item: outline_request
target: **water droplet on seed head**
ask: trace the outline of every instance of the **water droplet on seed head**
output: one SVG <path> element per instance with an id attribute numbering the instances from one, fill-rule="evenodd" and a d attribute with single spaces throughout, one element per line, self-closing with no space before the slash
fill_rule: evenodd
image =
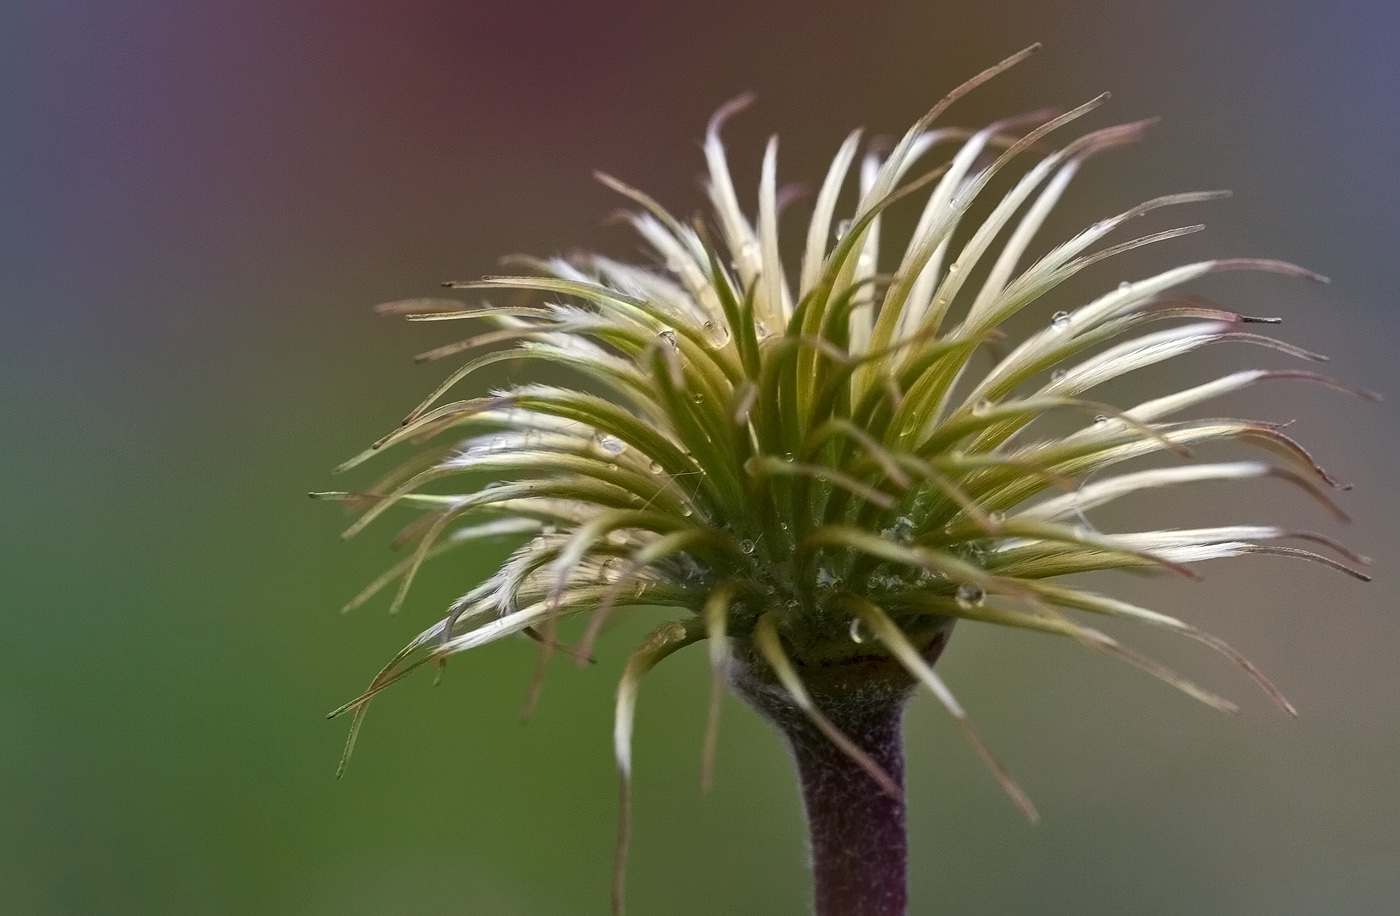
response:
<path id="1" fill-rule="evenodd" d="M 729 330 L 724 324 L 711 320 L 706 320 L 703 326 L 707 337 L 714 346 L 722 346 L 729 342 L 730 335 Z"/>
<path id="2" fill-rule="evenodd" d="M 858 618 L 852 618 L 849 627 L 849 636 L 852 642 L 859 644 L 863 643 L 866 638 L 862 621 Z"/>
<path id="3" fill-rule="evenodd" d="M 965 583 L 958 586 L 955 595 L 955 599 L 959 606 L 966 609 L 981 605 L 985 596 L 983 589 L 970 583 Z"/>

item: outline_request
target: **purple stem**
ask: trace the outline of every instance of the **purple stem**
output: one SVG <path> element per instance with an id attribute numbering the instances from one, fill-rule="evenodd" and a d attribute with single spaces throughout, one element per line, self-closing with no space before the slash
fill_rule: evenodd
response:
<path id="1" fill-rule="evenodd" d="M 798 772 L 810 837 L 817 916 L 905 916 L 908 890 L 905 799 L 887 794 L 870 776 L 813 726 L 786 735 Z M 835 723 L 902 787 L 904 766 L 901 727 L 903 700 L 887 707 L 865 710 L 859 717 L 844 717 Z"/>
<path id="2" fill-rule="evenodd" d="M 864 769 L 836 746 L 795 704 L 753 652 L 738 648 L 730 679 L 737 693 L 779 730 L 785 739 L 796 765 L 811 844 L 816 916 L 906 916 L 908 892 L 906 807 L 903 797 L 890 796 Z M 890 658 L 865 656 L 845 663 L 801 669 L 802 678 L 817 708 L 902 788 L 904 769 L 901 719 L 914 685 L 911 677 Z M 930 640 L 923 653 L 931 665 L 942 652 L 949 634 L 945 628 Z"/>

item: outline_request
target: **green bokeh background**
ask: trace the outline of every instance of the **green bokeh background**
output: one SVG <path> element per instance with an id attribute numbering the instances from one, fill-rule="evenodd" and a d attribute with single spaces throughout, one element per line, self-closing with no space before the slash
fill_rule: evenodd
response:
<path id="1" fill-rule="evenodd" d="M 782 177 L 813 182 L 850 126 L 896 133 L 961 79 L 1036 39 L 1048 52 L 962 103 L 950 119 L 976 126 L 1012 111 L 1075 103 L 1110 88 L 1115 100 L 1093 123 L 1165 115 L 1149 143 L 1086 168 L 1048 239 L 1160 193 L 1224 185 L 1237 197 L 1200 214 L 1212 230 L 1099 272 L 1056 308 L 1126 277 L 1210 254 L 1287 257 L 1334 276 L 1329 289 L 1236 275 L 1200 287 L 1243 311 L 1283 315 L 1286 339 L 1332 354 L 1337 375 L 1395 394 L 1395 279 L 1400 14 L 1388 3 L 739 3 L 319 3 L 12 0 L 0 9 L 0 914 L 594 914 L 606 911 L 616 792 L 609 740 L 613 682 L 647 619 L 619 625 L 590 670 L 557 664 L 529 726 L 516 718 L 534 654 L 526 642 L 494 645 L 454 664 L 440 688 L 412 678 L 376 703 L 347 778 L 331 779 L 345 727 L 322 719 L 501 556 L 488 547 L 428 572 L 398 619 L 377 602 L 346 618 L 335 610 L 389 562 L 387 528 L 341 543 L 342 513 L 302 494 L 336 485 L 328 470 L 390 427 L 445 370 L 408 362 L 443 335 L 374 318 L 369 306 L 491 271 L 499 254 L 593 247 L 630 257 L 637 245 L 604 219 L 617 202 L 588 175 L 604 167 L 686 213 L 700 206 L 698 141 L 710 110 L 746 88 L 761 99 L 729 132 L 742 187 L 752 187 L 766 132 L 782 133 Z M 1396 664 L 1397 430 L 1391 409 L 1282 385 L 1236 398 L 1220 410 L 1286 421 L 1354 491 L 1343 499 L 1358 521 L 1341 535 L 1378 560 L 1371 586 L 1267 558 L 1205 567 L 1206 583 L 1122 580 L 1114 588 L 1208 626 L 1260 662 L 1303 711 L 1288 722 L 1217 659 L 1145 633 L 1136 642 L 1242 702 L 1242 715 L 1226 718 L 1068 643 L 963 627 L 941 668 L 1041 811 L 1041 825 L 1025 825 L 933 703 L 919 699 L 909 716 L 913 913 L 1380 914 L 1400 909 L 1400 677 Z M 715 790 L 697 789 L 706 670 L 695 652 L 659 669 L 641 698 L 631 900 L 634 914 L 801 914 L 807 893 L 799 806 L 782 749 L 746 709 L 727 707 Z M 1137 500 L 1102 525 L 1281 520 L 1338 533 L 1304 501 L 1259 484 Z M 1104 393 L 1122 404 L 1241 365 L 1288 365 L 1275 354 L 1219 349 Z"/>

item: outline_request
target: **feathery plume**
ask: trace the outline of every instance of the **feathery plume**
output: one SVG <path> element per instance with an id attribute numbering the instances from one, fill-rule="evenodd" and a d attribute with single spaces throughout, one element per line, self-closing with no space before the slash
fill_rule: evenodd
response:
<path id="1" fill-rule="evenodd" d="M 359 721 L 373 696 L 416 668 L 518 633 L 539 643 L 536 689 L 551 655 L 561 649 L 585 661 L 606 621 L 640 606 L 674 608 L 676 615 L 636 651 L 619 688 L 615 737 L 624 790 L 619 863 L 625 854 L 632 723 L 641 677 L 674 650 L 709 638 L 718 692 L 732 656 L 756 670 L 886 794 L 898 796 L 901 784 L 827 716 L 803 683 L 821 670 L 880 657 L 935 694 L 1028 817 L 1036 814 L 931 666 L 954 621 L 968 620 L 1065 636 L 1124 660 L 1221 710 L 1235 707 L 1079 621 L 1079 613 L 1125 619 L 1177 632 L 1223 654 L 1289 714 L 1293 706 L 1236 650 L 1182 620 L 1050 579 L 1118 568 L 1186 573 L 1201 561 L 1259 553 L 1309 559 L 1362 579 L 1365 559 L 1323 536 L 1265 525 L 1104 533 L 1086 522 L 1099 505 L 1154 488 L 1270 478 L 1286 482 L 1343 519 L 1327 492 L 1338 486 L 1277 424 L 1243 419 L 1181 419 L 1181 415 L 1225 393 L 1273 380 L 1307 380 L 1372 399 L 1374 395 L 1309 371 L 1248 370 L 1123 409 L 1102 403 L 1108 382 L 1213 343 L 1261 345 L 1310 362 L 1322 358 L 1255 331 L 1260 322 L 1181 291 L 1212 272 L 1250 270 L 1325 283 L 1312 271 L 1269 259 L 1206 260 L 1120 284 L 1076 309 L 1047 306 L 1065 281 L 1106 258 L 1198 230 L 1195 224 L 1114 242 L 1109 237 L 1148 212 L 1222 199 L 1220 191 L 1162 196 L 1096 223 L 1031 260 L 1026 254 L 1051 210 L 1091 156 L 1141 140 L 1149 122 L 1110 126 L 1062 142 L 1063 131 L 1101 105 L 1106 95 L 1064 113 L 1034 112 L 975 131 L 933 126 L 950 102 L 1030 52 L 1023 52 L 952 93 L 888 150 L 865 155 L 854 210 L 838 216 L 838 203 L 859 150 L 859 131 L 842 143 L 815 200 L 798 262 L 783 262 L 776 139 L 764 153 L 755 219 L 744 213 L 728 169 L 720 128 L 749 98 L 724 105 L 710 123 L 704 145 L 713 223 L 683 223 L 646 194 L 605 175 L 599 178 L 638 208 L 628 218 L 656 258 L 640 267 L 593 254 L 529 262 L 528 274 L 443 284 L 468 298 L 406 300 L 379 309 L 417 321 L 467 321 L 487 328 L 421 355 L 426 362 L 475 352 L 394 430 L 341 469 L 409 444 L 420 454 L 363 492 L 326 494 L 361 512 L 347 537 L 395 508 L 421 513 L 400 537 L 409 554 L 349 605 L 397 582 L 396 611 L 421 565 L 478 538 L 525 538 L 493 577 L 462 596 L 343 708 Z M 530 383 L 451 401 L 476 371 L 503 361 L 546 362 L 575 372 L 580 388 Z M 1228 441 L 1254 448 L 1257 459 L 1183 464 L 1195 444 Z M 924 199 L 913 233 L 896 241 L 880 224 L 888 208 Z M 1042 327 L 1008 349 L 1001 327 L 1023 311 L 1040 317 Z M 990 179 L 1032 155 L 1037 161 L 998 199 L 988 199 Z M 1036 421 L 1051 413 L 1084 419 L 1069 435 L 1037 433 Z M 432 493 L 463 474 L 496 480 L 470 493 Z M 714 702 L 704 747 L 706 783 L 712 771 L 719 706 Z M 562 646 L 559 623 L 569 616 L 585 620 L 578 645 Z M 1164 455 L 1172 465 L 1111 475 L 1126 461 Z M 503 306 L 471 298 L 500 291 L 524 293 Z M 973 205 L 988 215 L 969 226 Z"/>

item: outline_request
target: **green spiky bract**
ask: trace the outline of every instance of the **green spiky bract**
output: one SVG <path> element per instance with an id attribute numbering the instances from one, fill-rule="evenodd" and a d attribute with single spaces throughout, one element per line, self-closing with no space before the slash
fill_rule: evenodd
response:
<path id="1" fill-rule="evenodd" d="M 861 143 L 856 131 L 842 145 L 820 187 L 795 271 L 781 261 L 775 139 L 763 157 L 756 220 L 743 214 L 727 166 L 719 127 L 746 99 L 725 106 L 711 122 L 705 144 L 713 222 L 682 223 L 645 194 L 602 177 L 638 207 L 629 219 L 656 256 L 644 267 L 592 255 L 529 262 L 527 274 L 445 284 L 457 290 L 508 295 L 509 306 L 431 298 L 386 304 L 379 311 L 421 321 L 471 321 L 487 328 L 424 359 L 481 351 L 351 466 L 406 442 L 420 446 L 418 456 L 360 493 L 332 494 L 362 512 L 349 535 L 394 508 L 421 513 L 399 538 L 410 554 L 351 604 L 398 580 L 397 609 L 422 562 L 485 537 L 524 539 L 494 576 L 456 600 L 440 622 L 419 634 L 347 707 L 359 722 L 372 696 L 414 669 L 513 634 L 536 639 L 543 663 L 560 647 L 559 621 L 579 614 L 586 621 L 570 653 L 585 659 L 605 622 L 640 606 L 676 612 L 631 658 L 618 693 L 615 745 L 624 781 L 621 860 L 625 857 L 632 718 L 640 679 L 669 653 L 708 638 L 720 690 L 729 658 L 741 659 L 884 792 L 898 795 L 897 781 L 827 716 L 807 684 L 819 671 L 881 657 L 936 694 L 1028 816 L 1034 811 L 986 748 L 931 665 L 930 646 L 961 619 L 1061 635 L 1124 659 L 1223 710 L 1233 706 L 1077 620 L 1076 612 L 1133 620 L 1178 632 L 1225 654 L 1291 713 L 1280 693 L 1236 651 L 1179 619 L 1051 580 L 1068 574 L 1111 569 L 1188 571 L 1184 564 L 1257 552 L 1309 558 L 1352 573 L 1359 558 L 1323 536 L 1262 525 L 1107 533 L 1094 528 L 1086 512 L 1135 491 L 1187 483 L 1278 477 L 1340 515 L 1324 492 L 1334 483 L 1277 424 L 1239 419 L 1179 419 L 1201 403 L 1268 379 L 1303 379 L 1356 391 L 1311 371 L 1245 370 L 1121 410 L 1086 395 L 1122 375 L 1217 342 L 1258 343 L 1309 360 L 1315 356 L 1249 330 L 1252 320 L 1180 291 L 1190 281 L 1221 270 L 1261 270 L 1320 281 L 1313 273 L 1276 260 L 1204 260 L 1118 286 L 1078 308 L 1052 312 L 1045 303 L 1067 279 L 1111 256 L 1200 229 L 1195 225 L 1109 242 L 1118 229 L 1152 211 L 1222 198 L 1218 192 L 1163 196 L 1101 221 L 1030 259 L 1032 239 L 1081 166 L 1094 154 L 1139 140 L 1147 122 L 1101 128 L 1055 148 L 1059 130 L 1101 105 L 1103 96 L 1066 113 L 1036 112 L 973 131 L 933 126 L 952 100 L 1029 53 L 1024 51 L 954 91 L 889 149 L 864 155 L 854 209 L 838 220 L 837 207 Z M 529 383 L 462 400 L 447 400 L 473 372 L 504 361 L 555 364 L 587 381 L 581 388 Z M 1226 441 L 1257 448 L 1264 459 L 1202 464 L 1183 461 L 1193 444 Z M 890 206 L 923 200 L 914 230 L 896 246 L 880 229 Z M 1000 326 L 1023 311 L 1040 316 L 1041 328 L 1011 347 Z M 988 199 L 991 179 L 1030 155 L 1037 160 L 1000 198 Z M 1083 419 L 1068 435 L 1037 434 L 1035 422 L 1050 413 Z M 470 493 L 439 493 L 455 477 L 487 474 L 496 482 Z M 1111 475 L 1120 464 L 1155 454 L 1171 464 Z M 1276 542 L 1291 538 L 1322 546 L 1342 559 Z M 708 780 L 718 705 L 713 703 L 704 770 Z"/>

